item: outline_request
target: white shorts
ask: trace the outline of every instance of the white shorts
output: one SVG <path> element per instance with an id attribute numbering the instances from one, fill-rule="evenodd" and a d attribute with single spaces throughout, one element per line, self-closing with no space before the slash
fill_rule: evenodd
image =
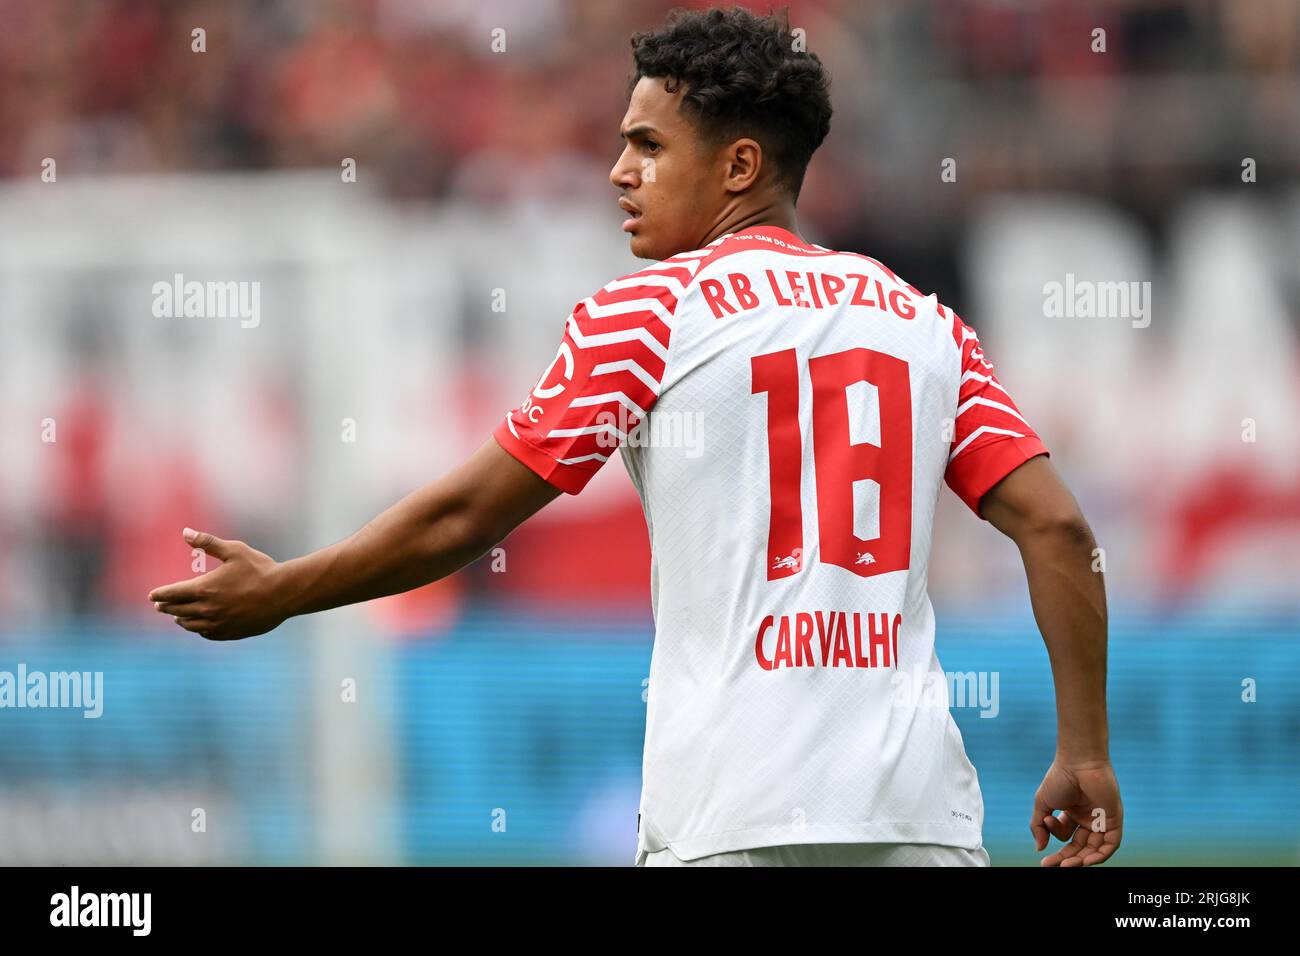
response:
<path id="1" fill-rule="evenodd" d="M 711 855 L 688 861 L 681 860 L 670 849 L 638 854 L 637 866 L 869 866 L 884 867 L 919 866 L 991 866 L 989 855 L 982 846 L 975 850 L 935 844 L 871 843 L 844 843 L 840 844 L 804 844 L 771 846 Z"/>

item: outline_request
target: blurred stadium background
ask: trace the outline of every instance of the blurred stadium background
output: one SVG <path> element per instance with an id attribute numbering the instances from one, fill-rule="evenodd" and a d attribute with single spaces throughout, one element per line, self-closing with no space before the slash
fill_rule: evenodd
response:
<path id="1" fill-rule="evenodd" d="M 656 26 L 670 5 L 659 0 L 338 0 L 315 2 L 0 1 L 0 669 L 103 671 L 105 712 L 0 709 L 0 863 L 632 863 L 651 631 L 645 522 L 621 464 L 610 464 L 579 498 L 563 497 L 463 574 L 406 596 L 290 622 L 272 635 L 233 645 L 208 644 L 159 619 L 144 598 L 151 587 L 192 574 L 183 525 L 242 539 L 282 560 L 336 540 L 473 450 L 549 363 L 572 303 L 632 268 L 607 172 L 618 152 L 631 31 Z M 1300 863 L 1294 796 L 1300 777 L 1300 188 L 1300 5 L 1291 0 L 793 2 L 791 18 L 832 71 L 835 118 L 798 205 L 811 241 L 870 254 L 963 313 L 1052 452 L 1105 548 L 1111 616 L 1111 743 L 1128 815 L 1122 863 Z M 995 864 L 1033 864 L 1026 817 L 1055 743 L 1051 680 L 1014 547 L 943 492 L 930 581 L 945 669 L 1000 674 L 999 714 L 953 709 L 984 789 L 986 842 Z M 261 283 L 261 320 L 155 317 L 152 285 L 174 277 Z M 1151 282 L 1151 321 L 1048 317 L 1043 286 L 1072 274 L 1092 281 Z"/>

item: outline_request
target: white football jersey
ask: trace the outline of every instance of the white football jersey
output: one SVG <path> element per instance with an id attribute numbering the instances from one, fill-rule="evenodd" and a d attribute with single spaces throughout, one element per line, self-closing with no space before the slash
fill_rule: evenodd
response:
<path id="1" fill-rule="evenodd" d="M 745 229 L 617 280 L 575 305 L 555 359 L 525 400 L 493 433 L 507 451 L 558 488 L 576 494 L 618 446 L 643 504 L 651 541 L 655 635 L 649 684 L 638 854 L 668 848 L 683 859 L 771 845 L 862 842 L 932 843 L 974 849 L 982 845 L 983 804 L 976 775 L 948 706 L 948 685 L 934 649 L 935 621 L 926 586 L 936 500 L 944 482 L 977 514 L 982 494 L 1027 459 L 1048 452 L 996 377 L 972 330 L 932 295 L 924 296 L 873 259 L 805 243 L 785 228 L 762 226 Z"/>

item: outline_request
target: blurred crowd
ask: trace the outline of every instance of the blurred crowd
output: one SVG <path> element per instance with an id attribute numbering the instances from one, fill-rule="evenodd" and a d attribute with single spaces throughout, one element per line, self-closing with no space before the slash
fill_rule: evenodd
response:
<path id="1" fill-rule="evenodd" d="M 617 135 L 631 64 L 629 34 L 658 25 L 673 6 L 708 7 L 708 0 L 313 0 L 0 0 L 0 177 L 36 177 L 48 156 L 67 174 L 330 167 L 355 158 L 359 176 L 400 200 L 463 200 L 509 206 L 539 198 L 607 203 L 613 194 L 606 175 L 622 144 Z M 1190 189 L 1239 182 L 1243 158 L 1253 158 L 1262 190 L 1300 176 L 1300 5 L 1293 0 L 1036 0 L 1030 4 L 1001 0 L 795 0 L 789 16 L 831 71 L 835 119 L 805 183 L 799 211 L 829 244 L 890 256 L 900 274 L 926 274 L 937 290 L 955 298 L 962 291 L 953 236 L 973 203 L 1000 192 L 1065 190 L 1101 196 L 1138 214 L 1155 234 Z M 941 188 L 941 163 L 956 159 L 956 182 Z"/>
<path id="2" fill-rule="evenodd" d="M 67 172 L 188 171 L 329 165 L 349 156 L 396 195 L 506 202 L 533 194 L 608 196 L 602 175 L 618 151 L 617 129 L 630 62 L 629 32 L 656 26 L 671 6 L 708 6 L 702 2 L 576 0 L 0 0 L 0 176 L 35 176 L 42 158 L 55 156 Z M 805 210 L 832 225 L 896 204 L 916 219 L 956 212 L 943 204 L 999 188 L 1096 188 L 1155 205 L 1194 184 L 1230 179 L 1242 154 L 1295 167 L 1300 139 L 1296 92 L 1300 6 L 1290 0 L 1113 0 L 1106 2 L 975 0 L 798 0 L 789 16 L 832 72 L 836 118 L 814 171 Z M 912 173 L 915 162 L 958 156 L 965 170 L 959 191 L 925 190 Z"/>

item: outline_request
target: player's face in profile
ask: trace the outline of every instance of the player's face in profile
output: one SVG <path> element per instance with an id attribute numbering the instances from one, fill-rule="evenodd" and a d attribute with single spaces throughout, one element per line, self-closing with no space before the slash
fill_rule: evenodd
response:
<path id="1" fill-rule="evenodd" d="M 716 222 L 721 193 L 708 189 L 716 151 L 703 144 L 693 123 L 679 112 L 682 89 L 672 94 L 665 92 L 663 78 L 642 77 L 634 87 L 621 128 L 627 144 L 610 173 L 610 180 L 620 192 L 619 201 L 627 218 L 623 227 L 630 235 L 630 249 L 636 257 L 659 260 L 701 246 Z"/>

